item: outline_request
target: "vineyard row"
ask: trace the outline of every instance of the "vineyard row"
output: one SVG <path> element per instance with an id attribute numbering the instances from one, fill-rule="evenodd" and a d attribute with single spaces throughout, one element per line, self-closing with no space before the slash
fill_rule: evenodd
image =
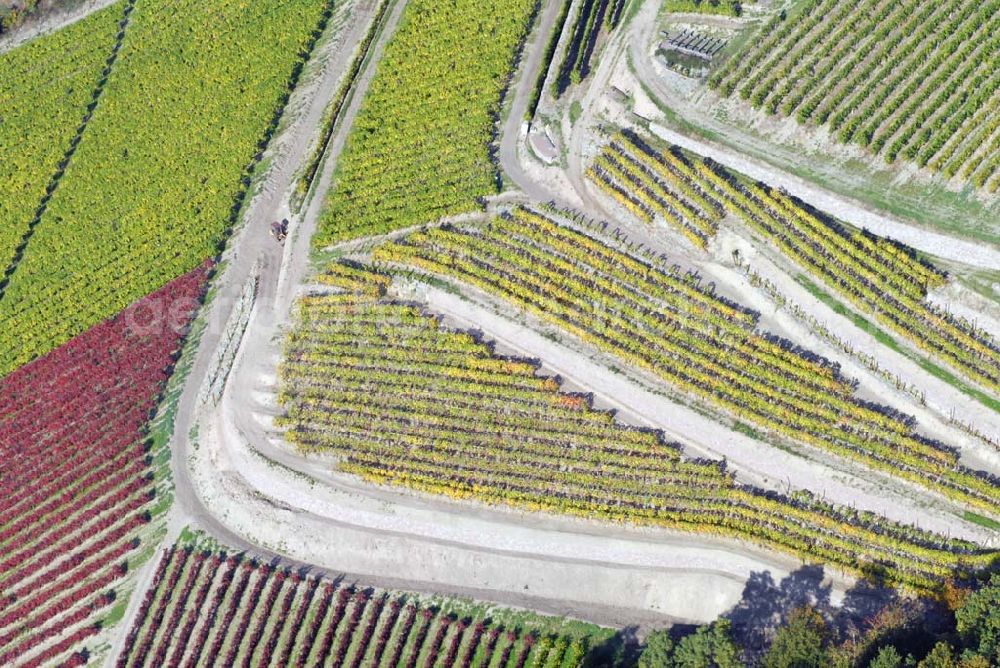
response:
<path id="1" fill-rule="evenodd" d="M 203 665 L 250 666 L 335 666 L 345 668 L 368 666 L 404 666 L 408 668 L 444 668 L 480 666 L 495 668 L 523 668 L 527 666 L 578 666 L 586 653 L 586 637 L 536 632 L 530 629 L 506 628 L 483 617 L 460 616 L 397 593 L 357 588 L 322 577 L 306 576 L 238 555 L 214 553 L 179 544 L 164 553 L 116 664 L 120 667 L 163 666 L 192 668 Z"/>
<path id="2" fill-rule="evenodd" d="M 754 541 L 811 560 L 819 559 L 849 570 L 882 567 L 893 580 L 922 590 L 953 569 L 983 565 L 990 558 L 968 543 L 955 542 L 807 499 L 794 501 L 736 485 L 720 462 L 683 460 L 676 446 L 666 443 L 659 432 L 625 427 L 604 412 L 594 410 L 585 396 L 563 393 L 554 379 L 537 376 L 535 363 L 499 357 L 468 333 L 448 331 L 416 307 L 380 297 L 385 278 L 339 263 L 329 268 L 325 282 L 344 291 L 303 297 L 300 322 L 289 338 L 281 371 L 280 400 L 287 410 L 277 423 L 287 429 L 286 437 L 305 452 L 336 454 L 341 469 L 377 483 L 401 485 L 418 491 L 552 512 L 656 525 Z M 382 259 L 402 259 L 390 250 Z M 495 232 L 510 236 L 510 227 Z"/>

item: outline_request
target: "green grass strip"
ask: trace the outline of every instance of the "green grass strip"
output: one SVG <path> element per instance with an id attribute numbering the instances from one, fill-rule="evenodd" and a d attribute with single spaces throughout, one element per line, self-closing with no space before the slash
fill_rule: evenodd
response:
<path id="1" fill-rule="evenodd" d="M 993 530 L 1000 530 L 1000 523 L 992 519 L 970 511 L 963 511 L 962 518 L 967 521 Z"/>
<path id="2" fill-rule="evenodd" d="M 961 380 L 952 373 L 929 359 L 901 345 L 887 332 L 847 307 L 837 299 L 829 294 L 805 275 L 799 274 L 795 279 L 815 297 L 828 306 L 838 314 L 847 318 L 856 326 L 871 335 L 881 344 L 917 363 L 922 369 L 994 411 L 1000 414 L 1000 401 Z"/>

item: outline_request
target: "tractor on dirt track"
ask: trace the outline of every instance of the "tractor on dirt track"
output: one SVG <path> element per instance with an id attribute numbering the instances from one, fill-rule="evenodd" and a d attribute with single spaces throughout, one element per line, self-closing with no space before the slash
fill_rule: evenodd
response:
<path id="1" fill-rule="evenodd" d="M 285 218 L 280 223 L 276 221 L 271 224 L 270 231 L 271 235 L 279 244 L 283 244 L 287 236 L 288 226 L 289 219 Z"/>

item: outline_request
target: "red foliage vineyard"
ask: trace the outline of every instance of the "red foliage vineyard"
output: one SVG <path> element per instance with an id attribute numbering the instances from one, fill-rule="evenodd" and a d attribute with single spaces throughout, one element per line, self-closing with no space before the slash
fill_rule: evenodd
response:
<path id="1" fill-rule="evenodd" d="M 363 590 L 322 577 L 304 575 L 247 558 L 199 550 L 191 545 L 174 545 L 163 556 L 119 656 L 116 666 L 299 666 L 332 665 L 350 667 L 383 665 L 445 668 L 489 665 L 504 668 L 524 665 L 530 656 L 533 665 L 578 666 L 586 652 L 586 640 L 559 633 L 554 635 L 523 628 L 503 628 L 501 624 L 472 614 L 467 616 L 443 610 L 392 592 Z"/>
<path id="2" fill-rule="evenodd" d="M 151 459 L 144 444 L 144 432 L 208 277 L 207 263 L 0 381 L 0 596 L 0 665 L 37 665 L 78 649 L 81 642 L 100 631 L 98 616 L 115 601 L 114 585 L 128 573 L 127 558 L 139 545 L 138 531 L 148 520 L 155 493 Z"/>

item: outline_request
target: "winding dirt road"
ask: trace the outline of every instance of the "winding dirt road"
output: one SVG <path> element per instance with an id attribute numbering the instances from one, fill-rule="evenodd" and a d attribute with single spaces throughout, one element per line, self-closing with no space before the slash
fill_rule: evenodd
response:
<path id="1" fill-rule="evenodd" d="M 259 554 L 323 566 L 334 572 L 361 573 L 360 580 L 416 589 L 478 596 L 613 624 L 648 619 L 708 620 L 736 602 L 751 571 L 767 571 L 779 577 L 795 567 L 794 560 L 742 548 L 731 542 L 702 541 L 690 536 L 646 533 L 554 518 L 522 516 L 489 509 L 437 502 L 375 488 L 329 472 L 331 464 L 306 460 L 273 444 L 260 422 L 261 394 L 276 365 L 283 325 L 308 264 L 310 241 L 333 168 L 385 40 L 403 9 L 402 1 L 394 9 L 331 144 L 320 184 L 301 220 L 296 220 L 283 254 L 264 233 L 265 222 L 286 214 L 281 196 L 291 185 L 289 166 L 307 145 L 308 127 L 323 107 L 321 91 L 280 141 L 281 156 L 250 211 L 249 222 L 233 242 L 233 259 L 219 282 L 218 296 L 207 308 L 208 324 L 178 406 L 173 448 L 178 507 L 195 524 L 224 541 Z M 235 301 L 255 264 L 260 267 L 258 295 L 244 339 L 219 406 L 199 406 L 197 399 Z M 533 67 L 538 68 L 541 40 L 538 27 L 524 55 L 528 74 L 522 74 L 511 118 L 520 119 Z M 542 36 L 554 21 L 558 3 L 549 1 L 541 13 Z M 294 496 L 304 488 L 333 496 L 324 506 L 314 508 L 316 500 Z M 326 70 L 319 91 L 330 90 L 338 75 L 335 67 Z M 573 586 L 583 579 L 604 583 L 585 591 Z M 294 485 L 281 483 L 281 468 L 297 476 Z M 278 513 L 284 520 L 280 527 L 268 524 Z M 197 426 L 198 438 L 193 443 L 190 432 Z M 192 461 L 204 466 L 195 470 L 192 478 Z"/>
<path id="2" fill-rule="evenodd" d="M 273 413 L 274 378 L 284 327 L 309 264 L 310 242 L 336 162 L 385 43 L 399 19 L 406 0 L 394 5 L 330 145 L 319 183 L 301 218 L 294 218 L 289 242 L 281 249 L 266 235 L 268 221 L 287 216 L 287 194 L 338 80 L 371 15 L 372 3 L 362 3 L 350 20 L 320 76 L 296 93 L 298 116 L 277 141 L 273 165 L 247 215 L 247 224 L 233 237 L 228 264 L 216 282 L 216 296 L 203 312 L 209 326 L 201 337 L 178 407 L 172 447 L 178 514 L 228 544 L 295 565 L 308 564 L 332 574 L 350 573 L 365 584 L 469 595 L 612 624 L 673 618 L 704 622 L 736 602 L 751 571 L 768 571 L 779 576 L 796 567 L 793 560 L 732 542 L 508 512 L 466 504 L 458 505 L 380 489 L 331 472 L 331 462 L 305 459 L 284 448 L 267 426 L 268 413 Z M 500 155 L 504 170 L 531 200 L 564 202 L 559 195 L 532 180 L 517 160 L 523 116 L 548 34 L 558 14 L 558 1 L 545 2 L 523 57 L 509 114 L 502 129 Z M 198 397 L 235 304 L 254 267 L 259 267 L 259 289 L 247 330 L 219 405 L 199 405 Z M 835 588 L 842 592 L 851 581 L 834 575 Z M 578 586 L 583 580 L 594 584 L 589 590 Z"/>

